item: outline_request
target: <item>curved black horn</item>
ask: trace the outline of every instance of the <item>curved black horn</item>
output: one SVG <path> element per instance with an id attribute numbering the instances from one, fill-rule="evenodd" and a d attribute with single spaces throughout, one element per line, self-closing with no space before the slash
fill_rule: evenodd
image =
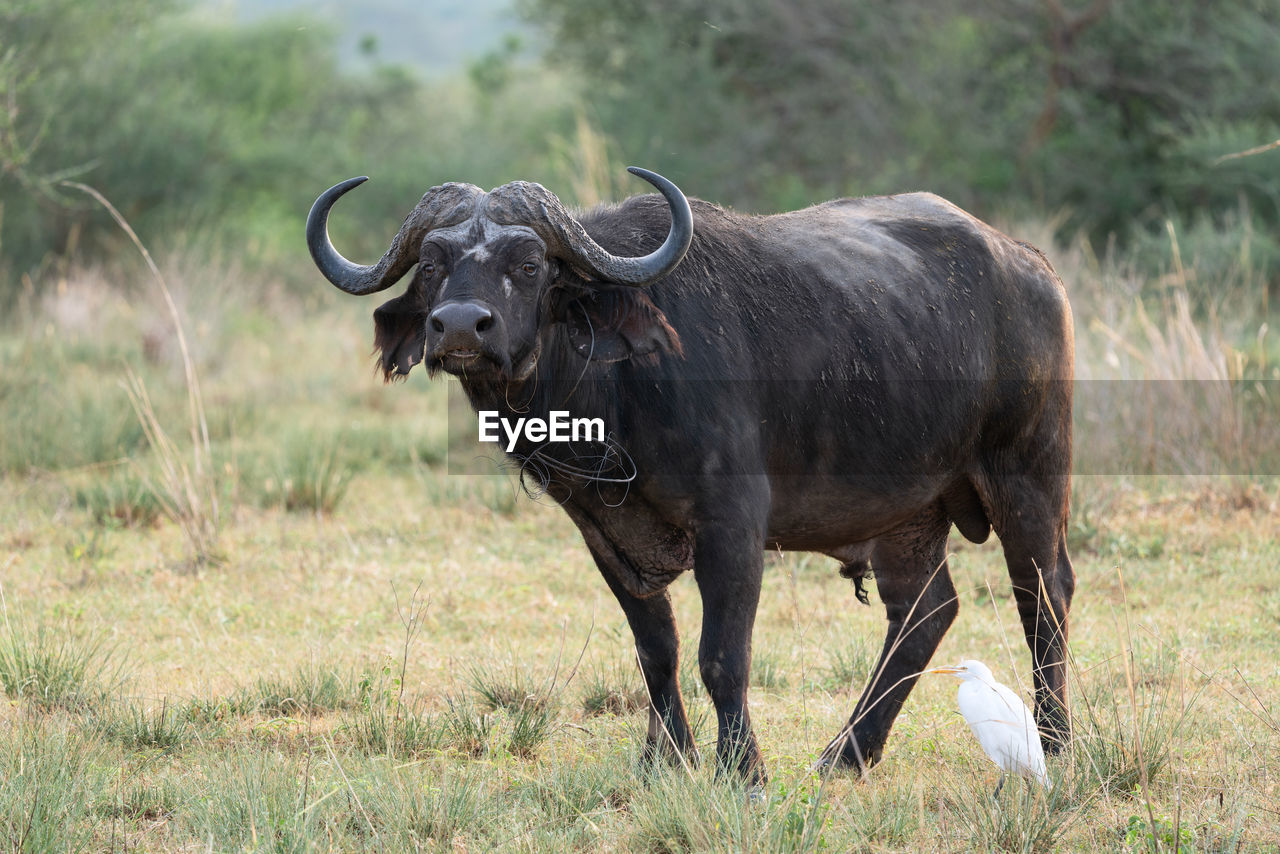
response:
<path id="1" fill-rule="evenodd" d="M 661 246 L 648 255 L 636 257 L 615 256 L 596 243 L 577 220 L 570 214 L 555 195 L 539 184 L 526 182 L 513 182 L 490 192 L 487 204 L 488 215 L 501 224 L 524 224 L 541 231 L 571 264 L 592 277 L 615 284 L 638 286 L 647 284 L 671 272 L 683 259 L 691 243 L 693 234 L 692 214 L 687 200 L 678 187 L 661 175 L 636 167 L 629 167 L 629 171 L 647 181 L 659 190 L 668 202 L 672 220 L 668 234 Z"/>
<path id="2" fill-rule="evenodd" d="M 661 175 L 646 169 L 632 166 L 627 170 L 653 185 L 663 196 L 669 205 L 672 221 L 668 235 L 660 247 L 646 256 L 630 258 L 611 255 L 591 241 L 591 246 L 600 256 L 591 258 L 592 263 L 604 277 L 619 284 L 638 285 L 646 284 L 670 273 L 683 259 L 691 244 L 693 233 L 692 213 L 686 197 L 675 184 Z"/>
<path id="3" fill-rule="evenodd" d="M 332 244 L 328 234 L 327 223 L 329 211 L 338 198 L 368 180 L 367 175 L 346 180 L 328 189 L 317 198 L 308 215 L 306 230 L 308 247 L 314 262 L 328 281 L 347 293 L 362 295 L 384 290 L 400 279 L 417 260 L 416 253 L 406 253 L 400 239 L 404 232 L 402 228 L 391 248 L 377 264 L 368 266 L 355 264 L 341 255 Z"/>

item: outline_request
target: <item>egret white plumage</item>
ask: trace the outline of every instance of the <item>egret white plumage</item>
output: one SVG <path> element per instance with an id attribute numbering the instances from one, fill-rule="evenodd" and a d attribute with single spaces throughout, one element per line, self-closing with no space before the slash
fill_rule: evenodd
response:
<path id="1" fill-rule="evenodd" d="M 986 754 L 1003 771 L 996 789 L 997 796 L 1007 774 L 1016 774 L 1050 788 L 1040 736 L 1031 711 L 1023 700 L 1011 689 L 995 680 L 989 668 L 981 662 L 974 660 L 963 660 L 958 665 L 933 668 L 926 672 L 954 675 L 961 683 L 957 692 L 959 709 Z"/>

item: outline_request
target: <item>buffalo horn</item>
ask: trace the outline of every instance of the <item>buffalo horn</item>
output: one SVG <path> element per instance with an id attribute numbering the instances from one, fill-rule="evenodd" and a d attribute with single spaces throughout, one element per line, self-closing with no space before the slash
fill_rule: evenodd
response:
<path id="1" fill-rule="evenodd" d="M 317 198 L 309 213 L 306 229 L 308 246 L 314 262 L 325 277 L 342 291 L 357 295 L 373 293 L 392 287 L 417 262 L 422 238 L 432 229 L 458 223 L 469 217 L 482 191 L 472 185 L 452 183 L 432 188 L 409 215 L 382 258 L 374 265 L 358 265 L 344 258 L 332 244 L 328 234 L 327 220 L 330 209 L 341 196 L 366 181 L 368 177 L 357 177 L 342 182 L 328 189 Z"/>
<path id="2" fill-rule="evenodd" d="M 556 196 L 537 183 L 516 182 L 495 190 L 488 201 L 488 212 L 495 220 L 507 224 L 528 224 L 540 231 L 539 225 L 550 228 L 551 241 L 575 267 L 585 270 L 590 276 L 615 284 L 638 286 L 645 285 L 670 273 L 683 259 L 691 243 L 693 232 L 692 214 L 687 199 L 676 185 L 661 175 L 638 167 L 629 167 L 628 171 L 642 178 L 657 188 L 666 200 L 670 210 L 672 222 L 664 242 L 650 254 L 638 257 L 623 257 L 612 255 L 593 240 L 578 221 L 571 216 Z"/>

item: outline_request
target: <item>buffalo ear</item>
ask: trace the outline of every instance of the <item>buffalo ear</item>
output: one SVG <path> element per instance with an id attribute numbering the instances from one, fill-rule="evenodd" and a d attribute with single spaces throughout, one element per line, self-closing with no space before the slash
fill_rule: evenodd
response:
<path id="1" fill-rule="evenodd" d="M 614 362 L 634 357 L 645 357 L 655 361 L 660 352 L 683 356 L 681 341 L 662 311 L 641 290 L 625 287 L 596 287 L 564 305 L 563 318 L 571 344 L 578 354 L 593 361 Z"/>
<path id="2" fill-rule="evenodd" d="M 374 311 L 375 332 L 374 349 L 378 359 L 378 365 L 386 381 L 405 377 L 412 367 L 423 361 L 426 341 L 426 324 L 427 314 L 419 299 L 411 291 L 385 303 Z"/>

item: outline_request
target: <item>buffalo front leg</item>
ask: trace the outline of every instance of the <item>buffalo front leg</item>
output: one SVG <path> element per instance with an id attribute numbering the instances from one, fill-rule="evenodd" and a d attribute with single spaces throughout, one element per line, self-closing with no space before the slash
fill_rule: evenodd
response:
<path id="1" fill-rule="evenodd" d="M 909 694 L 958 612 L 958 603 L 946 563 L 947 519 L 938 515 L 878 541 L 871 557 L 878 590 L 887 610 L 888 628 L 883 649 L 871 678 L 846 726 L 823 752 L 820 762 L 828 767 L 848 767 L 864 771 L 879 760 L 892 725 Z"/>
<path id="2" fill-rule="evenodd" d="M 743 531 L 742 527 L 717 526 L 704 529 L 697 537 L 695 556 L 695 574 L 703 606 L 703 624 L 699 652 L 700 672 L 716 711 L 718 732 L 716 753 L 718 772 L 735 771 L 750 785 L 762 785 L 767 777 L 751 725 L 747 702 L 751 656 L 751 637 L 760 594 L 763 566 L 763 533 L 755 531 Z"/>
<path id="3" fill-rule="evenodd" d="M 624 612 L 635 639 L 636 654 L 649 698 L 649 722 L 643 756 L 644 764 L 651 764 L 660 755 L 676 760 L 682 757 L 692 764 L 697 762 L 696 748 L 679 688 L 678 669 L 679 639 L 670 600 L 665 591 L 646 598 L 639 598 L 628 592 L 616 579 L 611 571 L 596 557 L 597 565 Z"/>

